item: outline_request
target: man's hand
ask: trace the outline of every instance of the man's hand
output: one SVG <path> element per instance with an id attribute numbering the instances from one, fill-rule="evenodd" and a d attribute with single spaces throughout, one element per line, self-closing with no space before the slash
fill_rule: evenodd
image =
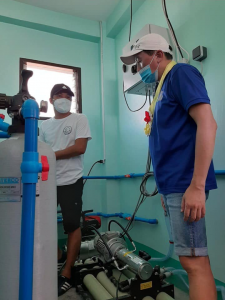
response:
<path id="1" fill-rule="evenodd" d="M 184 221 L 188 221 L 192 222 L 196 221 L 196 222 L 205 217 L 206 210 L 205 207 L 206 196 L 205 194 L 205 190 L 206 189 L 197 187 L 193 184 L 192 183 L 186 191 L 183 197 L 181 207 L 181 212 L 184 212 Z"/>

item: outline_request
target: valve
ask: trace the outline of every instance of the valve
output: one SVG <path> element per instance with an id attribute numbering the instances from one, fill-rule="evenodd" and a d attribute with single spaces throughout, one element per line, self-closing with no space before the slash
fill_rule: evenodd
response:
<path id="1" fill-rule="evenodd" d="M 42 181 L 47 181 L 48 179 L 49 168 L 49 164 L 48 161 L 47 156 L 41 156 L 42 170 Z"/>

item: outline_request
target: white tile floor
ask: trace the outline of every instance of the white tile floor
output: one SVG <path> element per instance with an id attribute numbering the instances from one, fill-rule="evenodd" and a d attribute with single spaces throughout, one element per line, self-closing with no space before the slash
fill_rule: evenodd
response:
<path id="1" fill-rule="evenodd" d="M 71 289 L 64 295 L 58 298 L 60 300 L 82 300 L 82 298 L 77 294 L 76 293 L 74 288 L 72 289 Z M 180 290 L 176 288 L 175 289 L 175 299 L 178 300 L 189 300 L 189 296 L 187 294 Z"/>

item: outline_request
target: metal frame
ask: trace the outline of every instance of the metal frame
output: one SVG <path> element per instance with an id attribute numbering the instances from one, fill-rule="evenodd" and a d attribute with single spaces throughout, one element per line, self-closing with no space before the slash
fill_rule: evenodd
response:
<path id="1" fill-rule="evenodd" d="M 24 58 L 20 58 L 19 67 L 20 72 L 19 73 L 19 89 L 22 81 L 21 73 L 23 69 L 23 67 L 27 62 L 45 65 L 56 67 L 64 68 L 73 70 L 76 77 L 76 84 L 75 88 L 76 90 L 77 100 L 78 112 L 81 113 L 82 113 L 82 97 L 81 78 L 81 68 L 76 67 L 72 66 L 57 64 L 44 61 L 35 60 Z M 40 117 L 40 120 L 44 120 L 49 119 L 48 117 Z"/>

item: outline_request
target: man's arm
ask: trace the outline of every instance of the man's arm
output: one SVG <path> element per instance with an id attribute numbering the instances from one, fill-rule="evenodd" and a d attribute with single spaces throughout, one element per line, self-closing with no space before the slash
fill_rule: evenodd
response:
<path id="1" fill-rule="evenodd" d="M 63 150 L 60 150 L 55 152 L 56 160 L 67 159 L 84 154 L 86 150 L 87 146 L 88 138 L 79 138 L 75 140 L 75 144 Z"/>
<path id="2" fill-rule="evenodd" d="M 195 160 L 194 171 L 192 180 L 191 184 L 185 193 L 183 198 L 181 210 L 183 212 L 184 210 L 184 220 L 187 221 L 190 215 L 190 221 L 198 221 L 205 216 L 205 185 L 208 172 L 211 162 L 213 155 L 214 150 L 217 125 L 212 113 L 211 107 L 209 104 L 205 104 L 201 103 L 193 106 L 189 109 L 189 113 L 197 125 L 196 141 L 195 154 Z"/>

